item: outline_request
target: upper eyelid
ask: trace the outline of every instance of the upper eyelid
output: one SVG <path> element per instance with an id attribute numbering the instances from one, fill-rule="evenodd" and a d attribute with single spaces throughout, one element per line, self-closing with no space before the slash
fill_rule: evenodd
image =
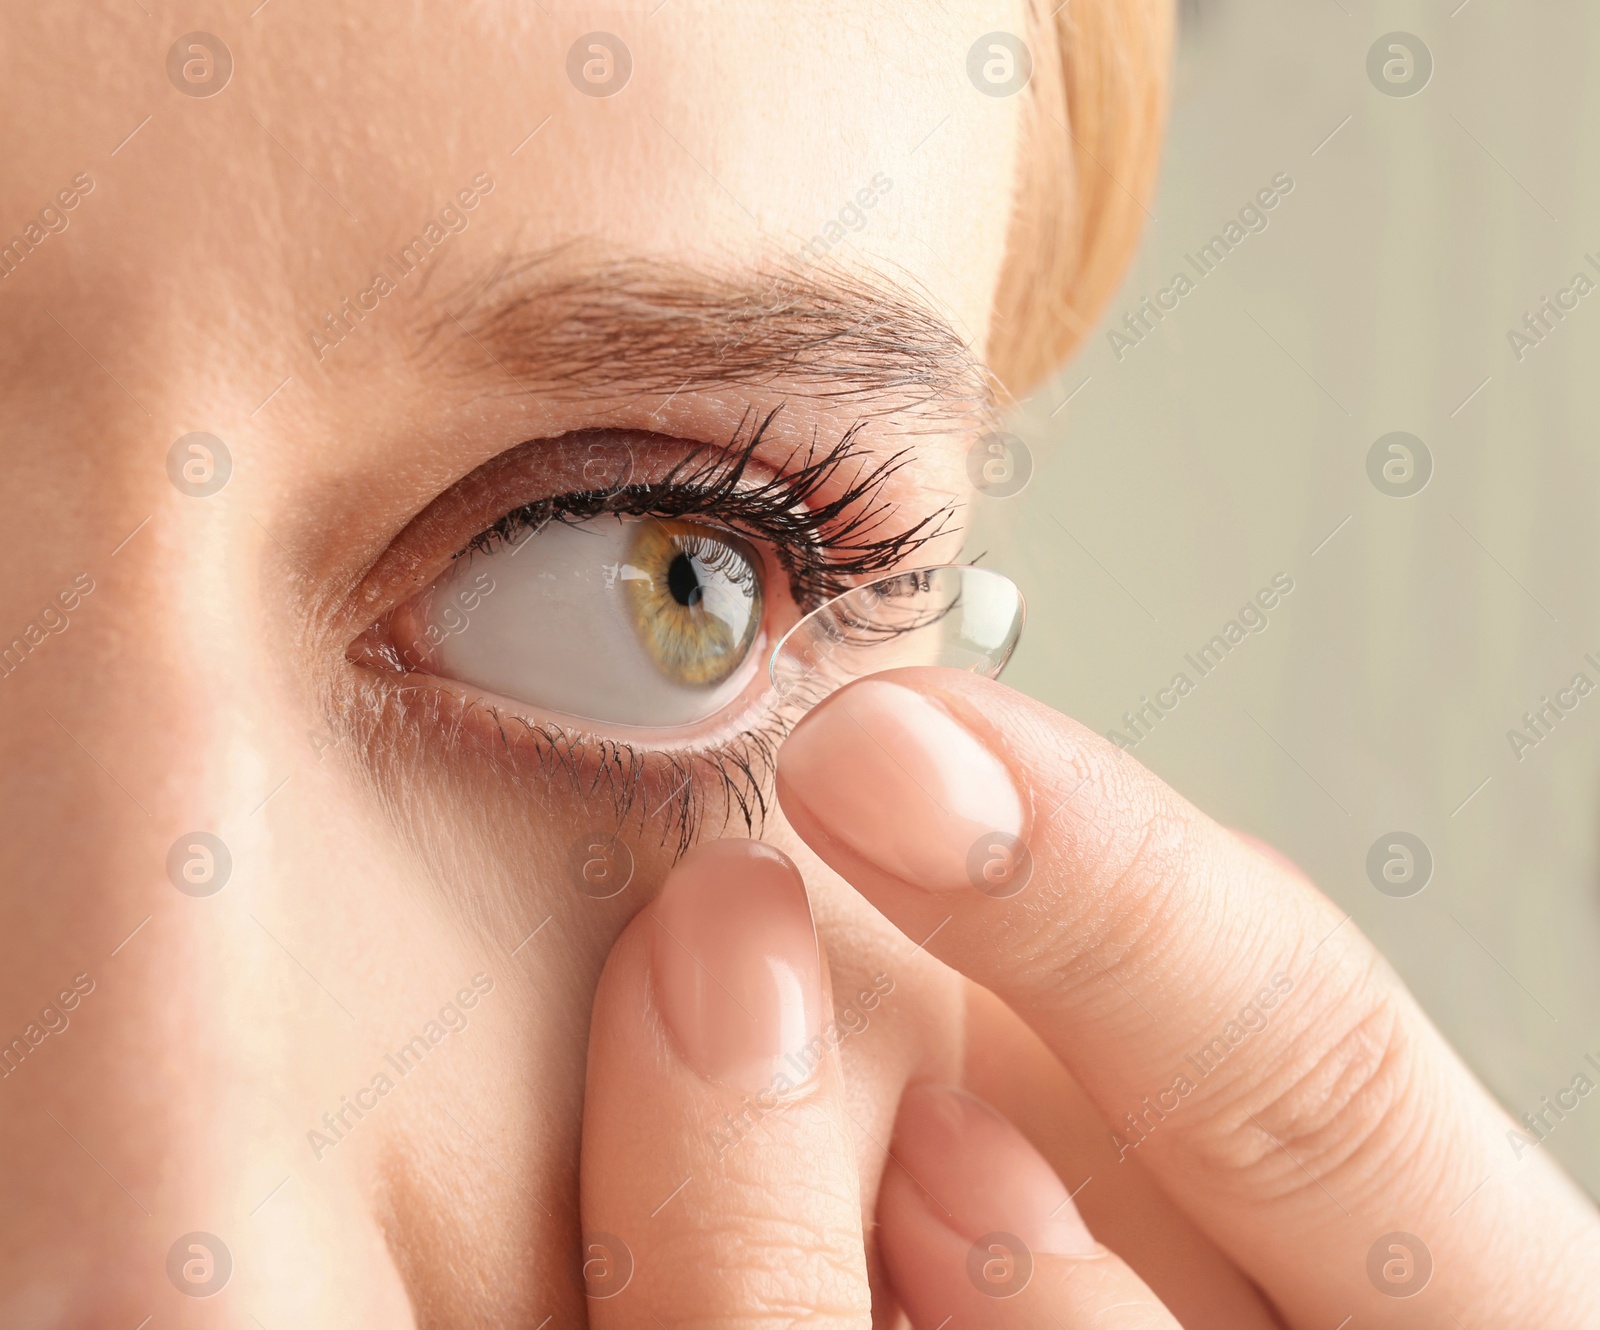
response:
<path id="1" fill-rule="evenodd" d="M 936 512 L 908 518 L 905 532 L 884 528 L 885 515 L 878 511 L 871 522 L 862 520 L 858 506 L 865 495 L 912 461 L 906 450 L 882 456 L 859 442 L 860 425 L 851 427 L 831 446 L 770 443 L 782 408 L 772 408 L 759 417 L 746 413 L 746 429 L 723 445 L 628 430 L 575 430 L 553 439 L 531 441 L 511 447 L 462 478 L 434 500 L 397 536 L 357 588 L 348 631 L 357 635 L 405 599 L 429 586 L 472 541 L 529 503 L 586 490 L 573 459 L 598 439 L 613 444 L 628 440 L 659 455 L 678 450 L 666 474 L 694 481 L 754 477 L 753 487 L 785 485 L 789 499 L 817 503 L 824 521 L 844 518 L 845 542 L 867 547 L 837 562 L 863 564 L 865 572 L 888 566 L 912 543 L 935 536 L 954 524 L 955 505 L 946 503 Z M 517 488 L 539 497 L 517 502 Z"/>
<path id="2" fill-rule="evenodd" d="M 429 585 L 472 540 L 510 512 L 543 495 L 581 488 L 581 469 L 573 470 L 571 450 L 583 447 L 590 438 L 625 439 L 645 432 L 625 429 L 575 429 L 544 439 L 525 440 L 508 446 L 450 484 L 425 505 L 392 539 L 358 582 L 350 598 L 351 611 L 343 617 L 350 632 L 359 632 L 400 601 Z M 700 446 L 688 440 L 669 440 L 682 446 Z"/>
<path id="3" fill-rule="evenodd" d="M 773 542 L 788 573 L 796 601 L 808 608 L 842 589 L 851 575 L 879 573 L 902 562 L 904 556 L 942 534 L 955 512 L 949 504 L 892 528 L 883 524 L 893 505 L 880 501 L 879 492 L 910 460 L 906 452 L 891 454 L 859 469 L 841 492 L 827 493 L 831 479 L 856 458 L 854 443 L 859 426 L 851 429 L 829 450 L 807 452 L 798 466 L 780 470 L 747 488 L 743 484 L 746 468 L 779 411 L 774 410 L 755 423 L 746 444 L 713 454 L 699 467 L 700 453 L 692 453 L 672 468 L 653 490 L 625 486 L 611 494 L 599 490 L 588 496 L 590 513 L 574 501 L 583 495 L 553 496 L 537 516 L 547 521 L 562 507 L 561 518 L 618 511 L 667 517 L 714 517 L 734 531 Z M 526 508 L 515 511 L 473 541 L 494 533 L 507 540 L 530 515 Z M 809 503 L 820 494 L 824 500 L 816 506 Z M 803 567 L 799 555 L 811 559 Z"/>

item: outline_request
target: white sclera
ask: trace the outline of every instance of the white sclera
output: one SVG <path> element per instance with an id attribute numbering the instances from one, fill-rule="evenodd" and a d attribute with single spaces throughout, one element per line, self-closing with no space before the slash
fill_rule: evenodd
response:
<path id="1" fill-rule="evenodd" d="M 803 618 L 776 645 L 768 668 L 774 689 L 783 701 L 813 705 L 852 680 L 893 668 L 932 665 L 963 669 L 991 678 L 998 677 L 1017 645 L 1026 618 L 1022 593 L 1009 578 L 992 570 L 973 566 L 949 565 L 900 572 L 838 595 Z"/>
<path id="2" fill-rule="evenodd" d="M 459 559 L 420 600 L 420 616 L 432 635 L 426 659 L 429 669 L 510 699 L 580 719 L 643 728 L 670 728 L 700 722 L 737 697 L 760 669 L 759 641 L 731 678 L 714 687 L 680 684 L 665 677 L 639 640 L 624 583 L 649 574 L 628 564 L 636 518 L 608 517 L 580 524 L 553 523 L 514 544 Z"/>

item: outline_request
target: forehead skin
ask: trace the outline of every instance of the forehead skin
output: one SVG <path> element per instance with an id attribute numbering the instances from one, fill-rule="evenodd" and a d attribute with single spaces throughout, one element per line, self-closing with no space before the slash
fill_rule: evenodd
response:
<path id="1" fill-rule="evenodd" d="M 517 441 L 607 423 L 716 441 L 754 404 L 784 409 L 799 437 L 841 431 L 855 415 L 784 384 L 631 395 L 624 381 L 590 398 L 518 392 L 458 298 L 500 259 L 659 260 L 681 270 L 756 281 L 844 215 L 847 238 L 823 264 L 938 316 L 980 356 L 1002 257 L 1016 165 L 1019 101 L 976 93 L 965 73 L 970 44 L 995 29 L 1023 31 L 1020 5 L 704 4 L 669 0 L 603 11 L 528 4 L 160 4 L 155 0 L 29 7 L 7 15 L 0 47 L 0 241 L 24 232 L 81 174 L 93 185 L 0 284 L 0 638 L 37 619 L 41 606 L 87 568 L 96 582 L 69 629 L 0 681 L 0 1037 L 10 1038 L 72 974 L 89 971 L 102 988 L 0 1095 L 0 1308 L 18 1324 L 139 1322 L 146 1292 L 171 1294 L 120 1272 L 129 1251 L 157 1272 L 173 1233 L 224 1226 L 263 1272 L 254 1305 L 267 1324 L 403 1324 L 384 1295 L 364 1294 L 408 1193 L 439 1228 L 438 1270 L 457 1268 L 439 1196 L 482 1212 L 551 1215 L 548 1232 L 567 1236 L 575 1185 L 570 1174 L 591 980 L 621 916 L 570 943 L 570 960 L 539 969 L 525 951 L 454 1054 L 437 1112 L 422 1113 L 422 1090 L 328 1164 L 306 1163 L 305 1128 L 467 980 L 484 955 L 427 912 L 426 889 L 453 875 L 474 903 L 547 841 L 568 835 L 529 825 L 464 834 L 429 874 L 398 867 L 392 835 L 340 786 L 290 688 L 313 607 L 350 585 L 436 494 Z M 463 189 L 478 189 L 466 226 L 319 358 L 312 337 Z M 373 1221 L 366 1191 L 329 1182 L 410 1115 L 471 1123 L 474 1147 L 430 1158 L 412 1138 L 395 1147 L 389 1216 Z M 210 901 L 180 898 L 168 884 L 163 860 L 175 836 L 212 826 L 234 850 L 237 878 Z M 208 501 L 182 496 L 168 478 L 168 451 L 181 434 L 202 430 L 224 439 L 234 459 L 228 487 Z M 168 49 L 186 32 L 211 32 L 228 45 L 234 70 L 212 97 L 185 97 L 168 78 Z M 602 29 L 626 42 L 632 74 L 606 99 L 583 96 L 567 77 L 567 54 L 579 36 Z M 931 434 L 916 444 L 928 475 L 954 488 L 960 456 Z M 863 1091 L 863 1115 L 888 1131 L 897 1084 Z M 513 1047 L 521 1101 L 497 1103 L 512 1075 L 489 1049 Z M 818 916 L 871 930 L 841 893 Z M 473 1254 L 484 1266 L 527 1262 L 511 1244 Z M 166 1303 L 163 1324 L 222 1324 Z M 856 940 L 829 943 L 837 976 Z"/>
<path id="2" fill-rule="evenodd" d="M 966 78 L 965 51 L 980 32 L 1021 23 L 1006 6 L 902 14 L 892 7 L 668 4 L 609 11 L 487 5 L 356 10 L 272 0 L 250 17 L 199 6 L 146 18 L 136 0 L 119 0 L 94 12 L 51 6 L 12 23 L 3 85 L 12 123 L 29 125 L 4 163 L 7 226 L 22 226 L 83 171 L 95 189 L 2 285 L 8 316 L 0 333 L 0 371 L 13 432 L 2 463 L 25 493 L 52 493 L 108 523 L 143 520 L 162 493 L 165 448 L 191 429 L 225 438 L 257 520 L 278 534 L 284 521 L 386 537 L 413 504 L 518 437 L 553 431 L 535 402 L 499 410 L 491 428 L 407 356 L 423 314 L 498 257 L 580 241 L 604 256 L 658 256 L 728 272 L 789 259 L 820 233 L 881 176 L 892 183 L 827 261 L 893 286 L 936 312 L 980 354 L 1008 220 L 1016 147 L 1016 100 L 980 96 Z M 325 314 L 367 289 L 392 256 L 481 175 L 494 185 L 448 242 L 332 352 L 312 354 Z M 215 31 L 234 56 L 231 83 L 206 100 L 181 96 L 167 76 L 168 47 L 191 30 Z M 580 95 L 565 69 L 574 40 L 597 29 L 616 32 L 633 56 L 629 83 L 609 99 Z M 66 430 L 80 459 L 124 474 L 115 515 L 55 445 Z M 723 433 L 727 423 L 696 419 L 701 402 L 672 402 L 647 427 Z M 361 506 L 333 505 L 315 481 L 361 498 Z M 476 428 L 483 446 L 439 441 L 450 430 Z"/>
<path id="3" fill-rule="evenodd" d="M 50 285 L 51 311 L 82 340 L 81 315 L 97 326 L 86 344 L 159 422 L 190 405 L 195 387 L 177 388 L 169 346 L 249 354 L 249 367 L 205 362 L 212 411 L 249 413 L 284 374 L 310 375 L 308 332 L 479 172 L 489 174 L 496 189 L 453 250 L 455 263 L 517 243 L 547 246 L 582 237 L 623 254 L 664 254 L 721 265 L 795 253 L 881 172 L 894 186 L 836 256 L 915 291 L 946 315 L 964 338 L 981 347 L 1014 177 L 1014 101 L 979 96 L 965 78 L 965 52 L 974 34 L 1007 14 L 906 16 L 863 4 L 814 7 L 668 4 L 605 14 L 524 7 L 520 18 L 489 5 L 350 13 L 297 0 L 272 0 L 252 18 L 186 9 L 181 22 L 146 19 L 131 0 L 90 13 L 46 7 L 12 24 L 5 70 L 9 123 L 30 127 L 9 146 L 4 193 L 17 226 L 82 170 L 97 185 L 71 222 L 71 239 L 42 246 L 20 286 L 36 299 Z M 186 23 L 215 30 L 234 54 L 232 82 L 203 101 L 179 96 L 166 76 L 167 47 Z M 608 99 L 581 96 L 565 74 L 568 47 L 594 28 L 613 28 L 632 52 L 632 78 Z M 140 334 L 134 344 L 113 349 L 110 334 Z"/>

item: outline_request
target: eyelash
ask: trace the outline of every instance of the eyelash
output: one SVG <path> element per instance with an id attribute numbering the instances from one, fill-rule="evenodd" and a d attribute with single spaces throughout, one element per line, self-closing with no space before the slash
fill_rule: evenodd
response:
<path id="1" fill-rule="evenodd" d="M 520 543 L 555 520 L 575 524 L 608 514 L 680 519 L 713 518 L 718 525 L 770 545 L 789 582 L 795 604 L 804 614 L 850 586 L 901 565 L 916 550 L 950 531 L 957 509 L 951 502 L 906 527 L 894 527 L 895 504 L 881 495 L 887 483 L 912 460 L 909 447 L 877 461 L 866 457 L 858 439 L 866 422 L 855 424 L 831 447 L 796 448 L 774 473 L 750 480 L 758 456 L 780 416 L 781 406 L 762 415 L 748 414 L 725 447 L 697 446 L 656 481 L 585 489 L 540 499 L 512 510 L 470 541 L 455 557 Z M 619 829 L 637 812 L 640 830 L 660 817 L 663 845 L 675 839 L 678 856 L 694 844 L 717 789 L 721 791 L 723 820 L 738 817 L 750 834 L 757 834 L 769 811 L 768 778 L 792 719 L 777 711 L 719 747 L 679 752 L 640 750 L 628 742 L 576 734 L 555 723 L 505 716 L 493 709 L 507 752 L 514 751 L 505 724 L 512 719 L 535 743 L 542 766 L 565 771 L 582 797 L 610 796 Z M 671 791 L 652 808 L 663 788 Z"/>
<path id="2" fill-rule="evenodd" d="M 713 517 L 722 527 L 771 544 L 790 582 L 795 601 L 804 613 L 861 580 L 900 565 L 914 551 L 947 532 L 956 510 L 950 503 L 907 528 L 884 530 L 895 505 L 877 499 L 886 483 L 912 459 L 909 448 L 868 465 L 857 440 L 865 422 L 852 426 L 838 442 L 818 456 L 814 444 L 803 456 L 798 448 L 772 476 L 747 484 L 753 461 L 783 409 L 779 406 L 760 418 L 746 417 L 726 448 L 698 447 L 655 482 L 581 490 L 537 500 L 510 512 L 472 540 L 456 557 L 517 543 L 554 521 L 580 523 L 608 513 L 674 519 Z M 819 503 L 853 461 L 862 465 L 837 494 Z"/>

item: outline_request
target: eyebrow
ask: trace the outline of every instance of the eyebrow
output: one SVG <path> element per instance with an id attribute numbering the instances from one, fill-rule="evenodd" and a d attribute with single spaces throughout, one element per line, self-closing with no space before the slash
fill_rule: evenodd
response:
<path id="1" fill-rule="evenodd" d="M 986 426 L 996 417 L 995 379 L 943 318 L 898 288 L 839 271 L 822 272 L 780 262 L 733 275 L 647 257 L 584 261 L 574 245 L 503 260 L 445 298 L 446 314 L 425 330 L 425 345 L 481 373 L 485 354 L 525 389 L 572 397 L 619 392 L 669 395 L 756 386 L 800 393 L 868 415 L 910 411 L 950 430 Z"/>

